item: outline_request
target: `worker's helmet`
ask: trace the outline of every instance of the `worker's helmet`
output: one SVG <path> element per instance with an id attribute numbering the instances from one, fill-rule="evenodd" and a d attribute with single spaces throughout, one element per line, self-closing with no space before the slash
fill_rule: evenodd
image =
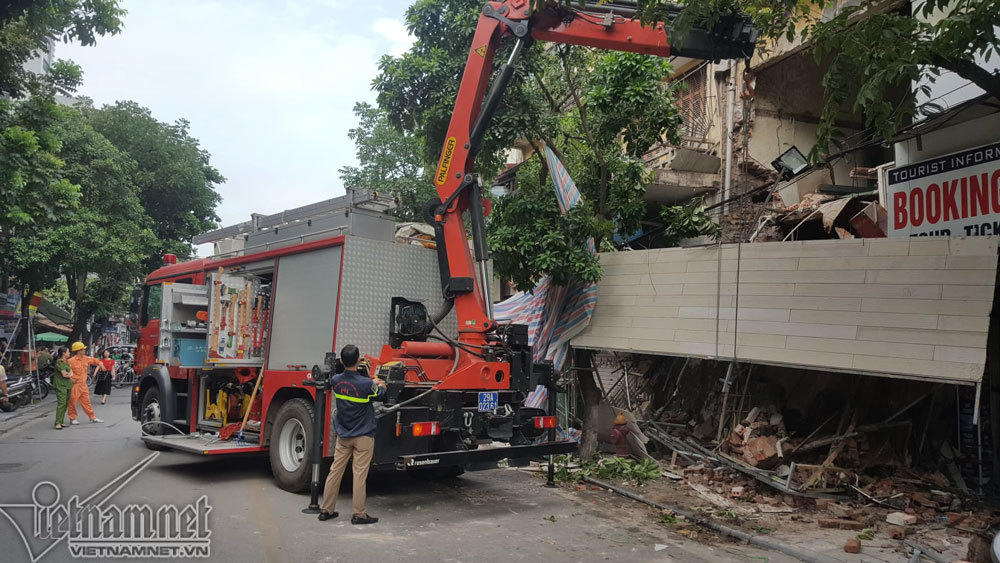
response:
<path id="1" fill-rule="evenodd" d="M 75 342 L 71 345 L 71 352 L 76 352 L 80 350 L 86 349 L 86 345 L 79 341 Z"/>

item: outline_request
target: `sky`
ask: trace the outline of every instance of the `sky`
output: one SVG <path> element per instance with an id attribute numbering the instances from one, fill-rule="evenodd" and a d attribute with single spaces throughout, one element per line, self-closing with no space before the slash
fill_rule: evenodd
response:
<path id="1" fill-rule="evenodd" d="M 96 46 L 57 44 L 54 57 L 73 60 L 84 68 L 84 83 L 78 94 L 92 98 L 97 106 L 131 99 L 150 109 L 157 119 L 168 122 L 183 118 L 190 122 L 190 132 L 211 155 L 211 162 L 228 180 L 217 188 L 223 199 L 217 210 L 223 226 L 249 220 L 251 213 L 273 213 L 344 194 L 337 170 L 356 163 L 353 143 L 346 134 L 357 123 L 351 109 L 357 101 L 375 102 L 371 84 L 382 54 L 403 54 L 413 42 L 404 25 L 405 10 L 412 0 L 380 0 L 371 3 L 340 0 L 123 0 L 120 5 L 127 10 L 122 34 L 99 39 Z"/>

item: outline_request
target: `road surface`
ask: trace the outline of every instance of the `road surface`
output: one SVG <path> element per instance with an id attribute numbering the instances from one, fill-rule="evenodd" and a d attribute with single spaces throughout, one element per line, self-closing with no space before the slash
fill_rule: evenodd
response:
<path id="1" fill-rule="evenodd" d="M 724 541 L 713 545 L 692 541 L 658 524 L 652 510 L 605 491 L 579 491 L 569 488 L 546 489 L 540 477 L 515 470 L 476 472 L 446 481 L 425 482 L 394 473 L 373 475 L 369 480 L 368 511 L 382 520 L 373 526 L 352 526 L 343 514 L 350 512 L 349 483 L 344 483 L 339 502 L 341 518 L 325 522 L 300 512 L 308 503 L 308 496 L 287 493 L 274 486 L 263 457 L 212 459 L 166 451 L 152 458 L 138 437 L 138 425 L 130 419 L 126 390 L 115 390 L 108 405 L 94 405 L 104 424 L 86 422 L 60 431 L 53 429 L 51 402 L 0 423 L 0 503 L 10 518 L 0 518 L 0 544 L 5 551 L 3 561 L 31 561 L 14 521 L 25 531 L 34 556 L 48 550 L 38 561 L 74 561 L 68 541 L 33 537 L 33 515 L 51 513 L 32 508 L 33 489 L 45 480 L 59 488 L 60 499 L 51 508 L 65 505 L 74 494 L 85 499 L 145 459 L 148 464 L 108 498 L 106 506 L 148 505 L 154 510 L 165 505 L 195 505 L 203 494 L 211 508 L 207 515 L 208 543 L 212 559 L 224 561 L 365 561 L 402 559 L 413 561 L 583 561 L 792 561 L 787 557 Z M 52 504 L 52 486 L 43 484 L 35 494 L 44 505 Z M 115 489 L 113 485 L 94 498 L 102 498 Z"/>

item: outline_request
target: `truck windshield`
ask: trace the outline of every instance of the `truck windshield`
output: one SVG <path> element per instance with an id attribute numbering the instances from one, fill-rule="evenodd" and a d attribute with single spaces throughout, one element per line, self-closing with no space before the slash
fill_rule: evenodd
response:
<path id="1" fill-rule="evenodd" d="M 147 286 L 145 289 L 144 305 L 141 318 L 141 325 L 144 326 L 152 319 L 160 319 L 161 313 L 162 285 L 158 285 Z"/>

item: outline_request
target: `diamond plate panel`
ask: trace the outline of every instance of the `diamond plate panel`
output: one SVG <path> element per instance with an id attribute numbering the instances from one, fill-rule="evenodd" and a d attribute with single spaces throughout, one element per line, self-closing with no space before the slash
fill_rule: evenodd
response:
<path id="1" fill-rule="evenodd" d="M 446 306 L 441 294 L 439 271 L 437 264 L 436 251 L 416 246 L 349 236 L 345 244 L 345 249 L 339 317 L 335 347 L 335 351 L 350 343 L 357 345 L 363 354 L 377 355 L 389 339 L 391 298 L 396 296 L 423 302 L 432 317 Z M 457 338 L 457 323 L 454 310 L 440 324 L 441 329 L 452 338 Z"/>

